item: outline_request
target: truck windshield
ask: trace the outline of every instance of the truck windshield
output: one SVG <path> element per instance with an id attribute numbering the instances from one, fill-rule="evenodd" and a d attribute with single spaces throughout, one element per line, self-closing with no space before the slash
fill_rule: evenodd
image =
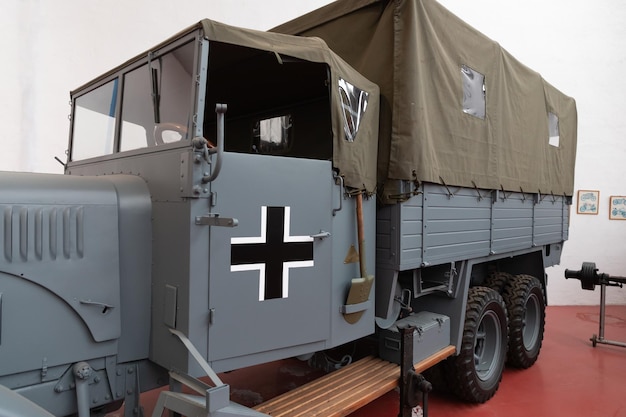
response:
<path id="1" fill-rule="evenodd" d="M 165 55 L 152 59 L 146 64 L 124 75 L 124 92 L 123 96 L 120 147 L 120 151 L 140 148 L 167 143 L 187 138 L 187 127 L 191 112 L 192 80 L 194 51 L 193 44 L 190 42 Z"/>
<path id="2" fill-rule="evenodd" d="M 192 109 L 194 61 L 195 49 L 192 42 L 188 42 L 162 55 L 149 55 L 143 64 L 122 70 L 118 77 L 76 98 L 73 116 L 71 160 L 78 160 L 107 155 L 115 152 L 155 146 L 188 138 L 188 126 Z M 122 95 L 117 93 L 121 89 Z"/>
<path id="3" fill-rule="evenodd" d="M 72 160 L 79 160 L 113 153 L 117 108 L 118 79 L 117 78 L 79 97 L 75 101 L 74 113 L 72 118 L 73 128 L 72 155 Z"/>

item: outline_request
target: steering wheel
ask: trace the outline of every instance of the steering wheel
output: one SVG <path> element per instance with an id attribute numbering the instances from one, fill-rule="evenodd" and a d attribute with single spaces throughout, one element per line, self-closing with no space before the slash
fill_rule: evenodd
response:
<path id="1" fill-rule="evenodd" d="M 170 143 L 178 141 L 186 137 L 187 133 L 187 127 L 181 124 L 170 122 L 163 123 L 157 123 L 154 128 L 154 140 L 157 145 L 161 145 L 166 143 Z M 175 136 L 179 136 L 178 138 Z"/>
<path id="2" fill-rule="evenodd" d="M 172 143 L 186 138 L 187 134 L 187 127 L 181 124 L 172 122 L 163 122 L 155 125 L 154 132 L 154 140 L 157 145 L 161 145 L 167 143 Z M 215 144 L 209 140 L 205 138 L 208 148 L 215 148 Z M 181 136 L 176 138 L 175 134 Z M 167 132 L 173 132 L 174 134 L 170 133 Z"/>

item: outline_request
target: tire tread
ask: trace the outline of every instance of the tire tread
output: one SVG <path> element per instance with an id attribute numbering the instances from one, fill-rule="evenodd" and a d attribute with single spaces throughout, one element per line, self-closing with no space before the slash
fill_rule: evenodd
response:
<path id="1" fill-rule="evenodd" d="M 507 307 L 509 326 L 509 346 L 507 356 L 507 365 L 515 368 L 526 369 L 533 365 L 538 358 L 540 352 L 544 334 L 545 326 L 545 299 L 542 286 L 539 280 L 535 276 L 521 274 L 513 277 L 507 284 L 504 289 L 503 296 Z M 523 337 L 525 311 L 527 299 L 533 291 L 540 301 L 540 312 L 539 323 L 540 329 L 536 345 L 529 351 L 525 348 Z"/>

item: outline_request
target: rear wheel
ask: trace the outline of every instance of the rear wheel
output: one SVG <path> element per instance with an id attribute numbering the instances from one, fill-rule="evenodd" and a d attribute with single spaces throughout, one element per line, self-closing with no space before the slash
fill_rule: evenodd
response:
<path id="1" fill-rule="evenodd" d="M 541 349 L 545 325 L 545 301 L 541 283 L 537 278 L 529 275 L 515 275 L 507 284 L 504 290 L 503 296 L 507 307 L 509 324 L 509 345 L 507 359 L 507 364 L 513 367 L 525 369 L 533 365 L 538 358 Z"/>
<path id="2" fill-rule="evenodd" d="M 491 288 L 495 290 L 499 293 L 502 294 L 507 283 L 514 277 L 510 274 L 505 272 L 493 272 L 485 279 L 484 286 Z"/>
<path id="3" fill-rule="evenodd" d="M 505 304 L 501 296 L 496 290 L 485 287 L 474 287 L 469 290 L 463 334 L 459 355 L 449 359 L 446 363 L 446 371 L 449 388 L 457 395 L 464 400 L 477 403 L 483 403 L 492 397 L 498 389 L 502 376 L 505 361 L 507 346 L 507 316 Z"/>

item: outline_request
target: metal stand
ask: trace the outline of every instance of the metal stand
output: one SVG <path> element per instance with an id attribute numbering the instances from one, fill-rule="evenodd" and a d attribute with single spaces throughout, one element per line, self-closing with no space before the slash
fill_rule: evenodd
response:
<path id="1" fill-rule="evenodd" d="M 609 285 L 616 286 L 616 284 L 609 284 L 601 281 L 600 313 L 599 332 L 599 336 L 593 334 L 591 341 L 594 348 L 598 343 L 603 344 L 612 345 L 622 347 L 626 347 L 626 343 L 617 341 L 608 340 L 604 338 L 605 324 L 606 302 L 606 286 Z M 619 287 L 622 287 L 622 284 L 619 284 Z"/>
<path id="2" fill-rule="evenodd" d="M 400 328 L 401 336 L 401 366 L 400 389 L 400 410 L 399 417 L 414 417 L 413 410 L 421 404 L 422 412 L 422 417 L 428 417 L 428 394 L 432 389 L 432 384 L 425 379 L 422 375 L 416 373 L 413 364 L 413 335 L 415 331 L 415 327 Z"/>
<path id="3" fill-rule="evenodd" d="M 565 270 L 565 279 L 572 278 L 580 279 L 582 288 L 588 290 L 594 290 L 596 285 L 600 285 L 601 289 L 600 304 L 599 336 L 595 334 L 590 339 L 594 348 L 598 343 L 622 347 L 626 347 L 626 343 L 617 341 L 608 340 L 604 338 L 606 310 L 606 286 L 613 286 L 622 288 L 626 281 L 626 277 L 610 276 L 604 273 L 598 274 L 595 263 L 584 262 L 580 271 Z"/>
<path id="4" fill-rule="evenodd" d="M 178 337 L 205 372 L 215 386 L 209 385 L 198 379 L 184 373 L 170 370 L 170 387 L 176 391 L 162 391 L 159 396 L 153 412 L 152 417 L 161 417 L 166 409 L 170 411 L 170 415 L 178 416 L 227 417 L 270 417 L 265 414 L 250 409 L 230 401 L 230 385 L 224 384 L 187 337 L 181 332 L 173 329 L 169 329 L 172 334 Z M 196 394 L 182 393 L 183 386 L 188 388 Z"/>

